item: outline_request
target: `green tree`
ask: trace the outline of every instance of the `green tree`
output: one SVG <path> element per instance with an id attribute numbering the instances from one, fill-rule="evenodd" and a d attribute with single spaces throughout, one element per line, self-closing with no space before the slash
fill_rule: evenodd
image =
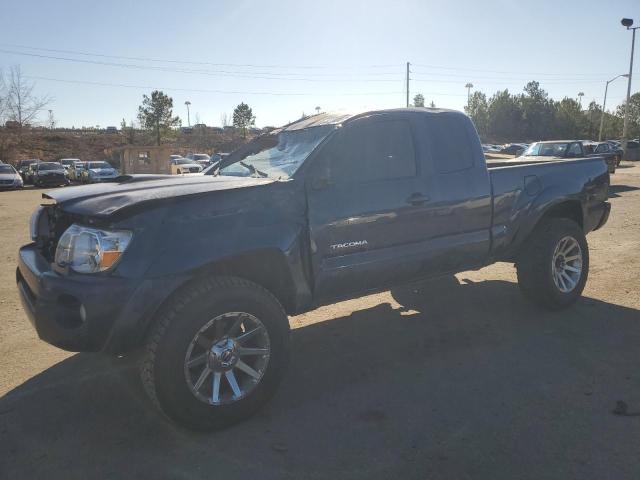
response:
<path id="1" fill-rule="evenodd" d="M 156 90 L 151 93 L 151 96 L 143 95 L 143 101 L 138 110 L 138 119 L 142 128 L 153 131 L 156 138 L 156 144 L 160 146 L 162 135 L 166 134 L 171 128 L 181 125 L 181 121 L 179 117 L 172 114 L 173 102 L 172 98 L 160 91 Z"/>
<path id="2" fill-rule="evenodd" d="M 233 126 L 237 128 L 241 129 L 244 138 L 246 138 L 247 129 L 255 125 L 255 116 L 253 116 L 252 109 L 246 104 L 243 102 L 234 109 L 233 116 Z"/>
<path id="3" fill-rule="evenodd" d="M 630 102 L 628 130 L 628 138 L 637 138 L 640 134 L 640 92 L 633 94 L 630 98 Z M 623 124 L 626 101 L 617 107 L 616 114 L 621 120 L 621 125 Z M 619 135 L 622 135 L 622 126 L 621 126 Z"/>
<path id="4" fill-rule="evenodd" d="M 485 94 L 478 91 L 474 91 L 469 100 L 469 104 L 465 107 L 465 111 L 471 118 L 475 124 L 477 130 L 480 137 L 484 139 L 488 135 L 489 117 L 489 108 Z"/>
<path id="5" fill-rule="evenodd" d="M 587 123 L 583 112 L 579 102 L 571 98 L 566 97 L 556 104 L 556 112 L 552 137 L 556 139 L 565 138 L 563 139 L 579 138 L 583 136 Z"/>
<path id="6" fill-rule="evenodd" d="M 535 81 L 531 81 L 524 86 L 524 92 L 519 99 L 522 111 L 522 119 L 521 132 L 524 140 L 529 141 L 539 140 L 548 138 L 553 133 L 553 128 L 554 108 L 553 101 L 549 99 L 546 91 L 540 88 L 539 82 Z"/>
<path id="7" fill-rule="evenodd" d="M 414 96 L 413 103 L 414 107 L 424 107 L 425 105 L 425 100 L 423 95 L 419 93 Z"/>
<path id="8" fill-rule="evenodd" d="M 488 109 L 488 133 L 491 138 L 500 141 L 504 141 L 511 142 L 519 140 L 522 136 L 521 128 L 522 124 L 522 111 L 520 103 L 515 96 L 511 95 L 507 88 L 506 90 L 497 92 L 490 98 Z"/>

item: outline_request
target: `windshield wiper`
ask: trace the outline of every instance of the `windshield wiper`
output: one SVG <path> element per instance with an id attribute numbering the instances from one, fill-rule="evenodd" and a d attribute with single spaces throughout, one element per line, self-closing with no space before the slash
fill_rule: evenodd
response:
<path id="1" fill-rule="evenodd" d="M 249 163 L 242 161 L 237 162 L 244 167 L 250 170 L 252 174 L 256 174 L 262 177 L 268 177 L 268 174 L 259 170 L 253 165 Z"/>

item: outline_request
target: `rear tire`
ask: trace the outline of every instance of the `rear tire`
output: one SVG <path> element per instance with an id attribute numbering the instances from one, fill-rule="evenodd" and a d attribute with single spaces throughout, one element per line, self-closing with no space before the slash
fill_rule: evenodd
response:
<path id="1" fill-rule="evenodd" d="M 173 421 L 190 429 L 206 431 L 220 429 L 245 419 L 262 407 L 273 395 L 285 372 L 289 358 L 289 321 L 279 301 L 265 289 L 254 283 L 234 277 L 215 277 L 203 281 L 178 293 L 161 312 L 148 338 L 141 364 L 141 378 L 149 397 L 163 413 Z M 242 335 L 251 333 L 248 339 Z"/>
<path id="2" fill-rule="evenodd" d="M 524 295 L 533 302 L 549 310 L 559 310 L 572 305 L 581 295 L 588 277 L 589 261 L 588 245 L 582 228 L 574 221 L 564 218 L 552 218 L 543 221 L 536 228 L 518 256 L 516 266 L 519 285 Z"/>

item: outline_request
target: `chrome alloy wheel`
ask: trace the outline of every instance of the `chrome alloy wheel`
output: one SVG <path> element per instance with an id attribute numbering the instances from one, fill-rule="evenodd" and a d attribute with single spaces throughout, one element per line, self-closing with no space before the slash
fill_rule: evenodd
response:
<path id="1" fill-rule="evenodd" d="M 184 371 L 188 387 L 199 400 L 211 405 L 221 405 L 233 403 L 247 396 L 260 382 L 266 370 L 270 355 L 270 343 L 267 330 L 261 321 L 253 315 L 242 312 L 230 312 L 216 317 L 207 322 L 195 335 L 188 347 L 184 363 Z"/>
<path id="2" fill-rule="evenodd" d="M 552 271 L 554 283 L 559 290 L 564 293 L 568 293 L 575 289 L 581 277 L 583 260 L 582 251 L 580 245 L 576 239 L 570 236 L 566 236 L 559 241 L 554 251 L 552 261 Z"/>

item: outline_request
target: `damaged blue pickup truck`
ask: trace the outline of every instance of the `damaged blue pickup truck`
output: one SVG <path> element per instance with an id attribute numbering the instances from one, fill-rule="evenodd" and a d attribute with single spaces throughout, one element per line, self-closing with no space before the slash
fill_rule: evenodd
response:
<path id="1" fill-rule="evenodd" d="M 123 176 L 110 183 L 73 187 L 47 193 L 31 221 L 32 242 L 20 249 L 16 277 L 23 305 L 40 338 L 67 351 L 140 352 L 141 379 L 152 401 L 169 419 L 193 429 L 217 429 L 246 418 L 269 400 L 284 374 L 289 358 L 289 315 L 427 277 L 477 269 L 497 261 L 514 263 L 524 297 L 550 310 L 568 307 L 580 297 L 588 277 L 589 255 L 586 234 L 605 225 L 609 214 L 609 173 L 604 159 L 596 157 L 539 162 L 486 162 L 474 125 L 466 115 L 449 110 L 417 108 L 374 111 L 355 115 L 322 113 L 293 123 L 252 140 L 198 176 Z"/>

